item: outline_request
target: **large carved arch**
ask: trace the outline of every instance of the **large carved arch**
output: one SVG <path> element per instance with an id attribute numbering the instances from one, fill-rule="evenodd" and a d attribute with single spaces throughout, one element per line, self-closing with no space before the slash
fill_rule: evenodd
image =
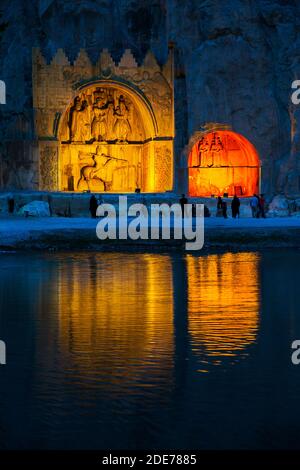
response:
<path id="1" fill-rule="evenodd" d="M 158 65 L 152 53 L 147 54 L 142 64 L 138 65 L 130 51 L 126 50 L 118 64 L 115 63 L 107 50 L 103 50 L 96 64 L 92 64 L 85 51 L 81 50 L 76 60 L 71 64 L 63 50 L 59 49 L 49 65 L 39 50 L 35 49 L 33 53 L 33 96 L 37 139 L 39 143 L 39 186 L 41 190 L 112 192 L 132 192 L 138 189 L 142 192 L 165 192 L 173 189 L 173 151 L 174 129 L 173 58 L 172 52 L 164 66 Z"/>
<path id="2" fill-rule="evenodd" d="M 87 84 L 77 90 L 75 96 L 63 114 L 58 130 L 58 138 L 60 142 L 59 153 L 59 186 L 61 190 L 72 191 L 115 192 L 132 192 L 138 189 L 144 192 L 150 191 L 155 179 L 153 161 L 151 165 L 151 154 L 155 151 L 157 131 L 157 125 L 151 105 L 142 95 L 131 87 L 117 81 L 100 80 L 96 82 Z"/>

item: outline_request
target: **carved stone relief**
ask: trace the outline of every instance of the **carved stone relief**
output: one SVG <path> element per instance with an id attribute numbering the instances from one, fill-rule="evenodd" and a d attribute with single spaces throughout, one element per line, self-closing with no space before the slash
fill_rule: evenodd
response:
<path id="1" fill-rule="evenodd" d="M 171 188 L 172 184 L 174 121 L 173 110 L 173 99 L 172 56 L 170 55 L 165 67 L 160 67 L 152 53 L 147 54 L 142 65 L 138 65 L 130 50 L 126 50 L 117 65 L 107 50 L 103 50 L 97 62 L 93 65 L 84 50 L 81 50 L 76 60 L 72 63 L 61 48 L 48 64 L 39 50 L 35 49 L 33 55 L 33 99 L 36 116 L 36 130 L 40 151 L 40 189 L 48 190 L 110 192 L 133 192 L 138 188 L 143 192 L 164 191 Z M 163 151 L 162 146 L 163 140 L 167 141 Z M 156 170 L 163 174 L 155 175 Z M 53 141 L 58 141 L 56 147 Z"/>
<path id="2" fill-rule="evenodd" d="M 63 190 L 74 191 L 117 192 L 133 192 L 136 188 L 141 187 L 142 167 L 143 163 L 142 150 L 142 144 L 121 145 L 102 143 L 93 143 L 91 144 L 63 144 L 61 149 L 62 173 L 61 182 Z"/>
<path id="3" fill-rule="evenodd" d="M 160 191 L 163 192 L 172 189 L 172 153 L 170 148 L 166 145 L 162 145 L 155 148 L 155 165 L 154 169 L 155 173 L 155 181 L 156 191 Z"/>
<path id="4" fill-rule="evenodd" d="M 58 190 L 58 151 L 56 147 L 52 146 L 44 146 L 40 151 L 40 189 L 45 191 Z"/>
<path id="5" fill-rule="evenodd" d="M 128 95 L 121 90 L 116 88 L 104 87 L 95 87 L 80 93 L 73 101 L 63 123 L 61 132 L 63 132 L 65 136 L 69 136 L 69 142 L 83 142 L 88 143 L 113 141 L 116 143 L 126 143 L 130 141 L 142 142 L 145 138 L 145 134 L 141 122 L 141 117 L 140 113 Z"/>

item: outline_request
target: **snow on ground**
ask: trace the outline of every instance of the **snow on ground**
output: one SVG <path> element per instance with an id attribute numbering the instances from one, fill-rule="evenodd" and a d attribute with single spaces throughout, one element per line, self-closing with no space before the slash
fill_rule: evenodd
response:
<path id="1" fill-rule="evenodd" d="M 50 228 L 56 229 L 67 228 L 91 228 L 95 227 L 100 219 L 93 219 L 89 217 L 29 217 L 27 218 L 23 216 L 2 216 L 0 219 L 0 231 L 17 230 L 22 228 L 32 230 L 46 230 Z M 207 217 L 205 220 L 205 224 L 209 227 L 238 227 L 242 228 L 255 227 L 300 227 L 300 217 L 274 217 L 262 219 L 258 219 L 250 217 L 243 217 L 239 219 L 234 219 L 229 216 L 227 220 L 222 217 Z"/>
<path id="2" fill-rule="evenodd" d="M 251 228 L 277 228 L 281 227 L 285 228 L 294 227 L 300 227 L 300 217 L 294 217 L 283 217 L 259 219 L 250 217 L 237 219 L 229 218 L 227 219 L 215 217 L 205 218 L 205 225 L 208 227 L 220 227 L 225 228 L 227 227 L 244 229 Z"/>
<path id="3" fill-rule="evenodd" d="M 22 247 L 22 243 L 31 244 L 33 248 L 38 245 L 40 241 L 46 241 L 49 246 L 55 246 L 63 240 L 65 243 L 72 242 L 76 248 L 76 240 L 89 242 L 93 243 L 98 241 L 96 234 L 96 225 L 100 219 L 84 218 L 85 217 L 75 218 L 43 217 L 44 218 L 8 216 L 4 217 L 0 217 L 0 246 Z M 209 240 L 210 234 L 214 234 L 214 241 L 228 243 L 228 239 L 234 245 L 253 240 L 259 244 L 261 240 L 272 239 L 273 234 L 279 235 L 284 240 L 290 238 L 292 246 L 298 246 L 300 242 L 300 217 L 294 217 L 257 219 L 249 218 L 243 218 L 239 219 L 210 217 L 205 219 L 205 239 Z"/>
<path id="4" fill-rule="evenodd" d="M 94 229 L 100 219 L 96 219 L 81 217 L 74 218 L 54 217 L 40 217 L 42 218 L 30 217 L 26 218 L 24 217 L 9 216 L 0 218 L 0 234 L 16 231 L 46 230 L 80 229 Z M 253 218 L 246 218 L 234 219 L 230 218 L 226 219 L 217 217 L 205 218 L 205 226 L 208 228 L 238 228 L 242 229 L 253 228 L 275 228 L 282 227 L 286 228 L 293 227 L 300 227 L 300 217 L 284 217 L 259 219 Z"/>
<path id="5" fill-rule="evenodd" d="M 46 230 L 81 229 L 94 229 L 100 219 L 96 219 L 81 217 L 74 218 L 54 217 L 43 217 L 39 218 L 31 217 L 17 217 L 14 216 L 10 217 L 0 218 L 0 234 L 17 231 Z M 287 217 L 258 219 L 254 218 L 227 219 L 215 217 L 208 218 L 205 218 L 205 226 L 208 228 L 237 228 L 244 229 L 251 228 L 300 227 L 300 217 Z"/>

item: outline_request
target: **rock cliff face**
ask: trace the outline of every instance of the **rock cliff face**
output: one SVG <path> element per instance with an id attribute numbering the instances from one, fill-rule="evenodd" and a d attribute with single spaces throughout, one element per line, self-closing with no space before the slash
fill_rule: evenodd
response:
<path id="1" fill-rule="evenodd" d="M 152 49 L 159 61 L 164 62 L 167 56 L 168 42 L 175 41 L 176 68 L 175 91 L 176 139 L 175 148 L 177 161 L 182 167 L 186 166 L 184 149 L 192 135 L 208 122 L 229 124 L 233 130 L 242 134 L 254 144 L 261 158 L 263 191 L 269 194 L 279 193 L 298 194 L 300 189 L 300 106 L 291 104 L 291 82 L 300 77 L 300 3 L 295 0 L 165 0 L 36 0 L 29 2 L 22 0 L 2 0 L 0 10 L 0 76 L 7 84 L 7 105 L 1 107 L 1 121 L 0 125 L 2 152 L 1 186 L 35 185 L 36 175 L 28 170 L 36 157 L 34 150 L 27 152 L 28 141 L 34 139 L 34 126 L 32 110 L 31 55 L 32 47 L 39 46 L 48 58 L 52 57 L 58 48 L 64 48 L 71 60 L 75 58 L 80 48 L 85 48 L 92 60 L 96 58 L 102 48 L 108 48 L 117 61 L 125 48 L 131 48 L 138 60 L 142 59 L 148 49 Z"/>

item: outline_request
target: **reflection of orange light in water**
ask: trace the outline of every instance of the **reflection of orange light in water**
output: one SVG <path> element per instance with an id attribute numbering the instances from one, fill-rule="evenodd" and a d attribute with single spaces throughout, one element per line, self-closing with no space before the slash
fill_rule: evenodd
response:
<path id="1" fill-rule="evenodd" d="M 212 255 L 205 257 L 187 256 L 188 282 L 188 310 L 189 332 L 191 337 L 193 353 L 205 354 L 212 358 L 221 358 L 225 356 L 234 356 L 238 354 L 255 341 L 258 329 L 259 313 L 259 287 L 258 272 L 259 256 L 255 253 L 230 253 L 222 255 Z"/>
<path id="2" fill-rule="evenodd" d="M 147 380 L 147 368 L 151 368 L 151 376 L 170 378 L 173 364 L 173 301 L 172 268 L 169 256 L 159 255 L 103 254 L 88 256 L 80 256 L 71 263 L 66 262 L 62 264 L 58 279 L 59 305 L 59 330 L 61 349 L 65 358 L 74 363 L 74 367 L 84 374 L 92 376 L 103 375 L 103 379 L 113 381 L 116 385 L 125 379 L 126 385 L 134 382 L 137 386 L 140 379 Z"/>
<path id="3" fill-rule="evenodd" d="M 194 145 L 189 155 L 188 165 L 189 169 L 189 192 L 190 196 L 201 196 L 222 195 L 227 192 L 231 197 L 235 194 L 239 196 L 249 196 L 259 191 L 259 159 L 256 151 L 253 145 L 241 135 L 230 131 L 220 131 L 209 133 L 203 136 L 201 140 Z"/>

